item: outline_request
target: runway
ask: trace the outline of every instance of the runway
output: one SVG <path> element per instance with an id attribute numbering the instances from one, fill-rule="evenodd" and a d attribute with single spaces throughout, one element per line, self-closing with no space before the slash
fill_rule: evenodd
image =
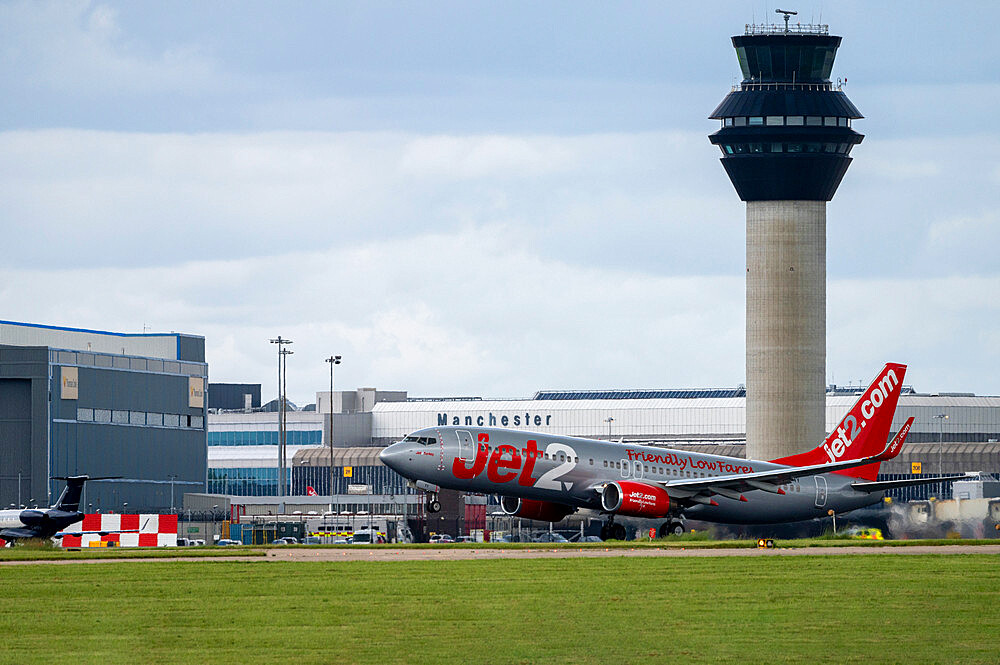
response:
<path id="1" fill-rule="evenodd" d="M 94 564 L 110 562 L 187 562 L 242 561 L 247 563 L 296 562 L 375 561 L 381 562 L 404 561 L 447 561 L 470 560 L 643 557 L 748 557 L 793 556 L 922 555 L 1000 554 L 1000 543 L 969 545 L 859 546 L 759 549 L 755 548 L 596 548 L 546 547 L 520 549 L 510 548 L 403 548 L 381 547 L 374 548 L 356 547 L 333 548 L 294 547 L 269 549 L 264 557 L 219 556 L 215 557 L 194 557 L 188 556 L 145 558 L 90 558 L 25 561 L 0 561 L 0 566 L 44 564 Z"/>

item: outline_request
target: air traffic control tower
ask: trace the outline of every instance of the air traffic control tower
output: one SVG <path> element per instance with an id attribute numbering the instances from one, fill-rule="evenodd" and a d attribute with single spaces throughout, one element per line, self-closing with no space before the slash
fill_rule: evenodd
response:
<path id="1" fill-rule="evenodd" d="M 784 25 L 747 25 L 745 34 L 732 37 L 743 77 L 709 117 L 720 121 L 722 127 L 708 138 L 723 154 L 721 161 L 740 198 L 746 202 L 746 298 L 747 458 L 773 459 L 818 446 L 825 436 L 826 271 L 826 202 L 832 199 L 850 163 L 850 150 L 864 138 L 851 128 L 852 121 L 863 117 L 830 77 L 841 36 L 830 36 L 827 25 L 788 24 L 790 11 L 785 13 Z"/>

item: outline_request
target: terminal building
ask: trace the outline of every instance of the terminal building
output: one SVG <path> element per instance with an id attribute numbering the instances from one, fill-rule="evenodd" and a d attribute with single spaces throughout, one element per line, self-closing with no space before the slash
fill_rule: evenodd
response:
<path id="1" fill-rule="evenodd" d="M 64 483 L 56 478 L 79 474 L 106 478 L 86 483 L 80 509 L 122 512 L 166 512 L 180 503 L 183 492 L 204 492 L 207 466 L 205 390 L 208 372 L 203 337 L 177 333 L 131 334 L 0 321 L 0 506 L 48 506 L 55 502 Z"/>

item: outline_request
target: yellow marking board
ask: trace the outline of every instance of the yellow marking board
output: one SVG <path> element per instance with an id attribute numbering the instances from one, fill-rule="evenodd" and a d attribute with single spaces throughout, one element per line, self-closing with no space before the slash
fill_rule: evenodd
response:
<path id="1" fill-rule="evenodd" d="M 911 474 L 922 474 L 922 466 L 920 462 L 912 462 L 911 465 Z"/>
<path id="2" fill-rule="evenodd" d="M 348 466 L 344 466 L 346 467 L 343 467 L 343 477 L 348 478 L 352 477 L 353 473 L 353 467 Z"/>

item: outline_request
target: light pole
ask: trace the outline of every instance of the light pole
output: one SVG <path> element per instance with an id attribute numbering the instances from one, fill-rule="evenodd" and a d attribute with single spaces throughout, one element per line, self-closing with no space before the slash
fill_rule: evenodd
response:
<path id="1" fill-rule="evenodd" d="M 614 422 L 614 418 L 610 416 L 605 419 L 605 421 L 608 425 L 608 439 L 610 442 L 612 436 L 611 431 L 612 423 Z"/>
<path id="2" fill-rule="evenodd" d="M 286 496 L 287 454 L 287 356 L 295 353 L 289 349 L 281 349 L 280 354 L 285 357 L 283 365 L 281 415 L 280 452 L 281 469 L 279 481 L 279 496 Z"/>
<path id="3" fill-rule="evenodd" d="M 332 355 L 324 361 L 330 364 L 330 381 L 329 404 L 329 450 L 330 454 L 329 477 L 330 511 L 333 512 L 334 506 L 334 470 L 333 415 L 333 406 L 334 366 L 341 363 L 341 355 Z"/>
<path id="4" fill-rule="evenodd" d="M 278 495 L 283 496 L 282 484 L 281 479 L 284 467 L 284 451 L 283 447 L 284 435 L 284 410 L 283 375 L 282 369 L 285 352 L 284 346 L 293 343 L 292 340 L 284 339 L 280 335 L 276 338 L 270 339 L 270 343 L 278 345 L 278 400 L 279 404 L 278 419 L 279 436 L 278 447 Z"/>
<path id="5" fill-rule="evenodd" d="M 943 428 L 944 421 L 948 419 L 949 415 L 941 413 L 933 416 L 934 419 L 938 420 L 939 424 L 939 466 L 939 477 L 943 477 Z M 943 483 L 939 483 L 939 487 L 938 491 L 939 497 L 943 494 Z"/>

